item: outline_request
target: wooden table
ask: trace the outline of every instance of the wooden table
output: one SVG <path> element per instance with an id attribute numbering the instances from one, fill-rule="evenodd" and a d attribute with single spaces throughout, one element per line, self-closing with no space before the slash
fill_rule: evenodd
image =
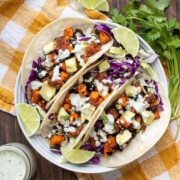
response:
<path id="1" fill-rule="evenodd" d="M 42 180 L 46 179 L 53 180 L 59 179 L 64 180 L 73 180 L 77 179 L 76 175 L 72 172 L 62 169 L 54 165 L 46 160 L 32 148 L 25 138 L 19 126 L 18 122 L 15 117 L 4 112 L 0 111 L 0 128 L 1 126 L 0 133 L 0 145 L 12 142 L 19 142 L 25 144 L 31 148 L 34 152 L 36 156 L 38 162 L 38 166 L 37 171 L 33 179 L 36 180 Z M 176 17 L 180 22 L 180 0 L 172 0 L 171 6 L 170 7 L 166 12 L 167 16 L 170 17 Z M 127 4 L 128 0 L 109 0 L 110 8 L 110 9 L 115 8 L 122 10 L 122 7 Z"/>

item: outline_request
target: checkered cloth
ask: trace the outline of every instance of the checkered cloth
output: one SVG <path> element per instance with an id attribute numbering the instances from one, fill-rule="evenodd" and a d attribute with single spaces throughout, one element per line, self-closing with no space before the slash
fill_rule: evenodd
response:
<path id="1" fill-rule="evenodd" d="M 62 17 L 73 16 L 80 17 L 83 15 L 73 10 L 75 8 L 72 2 L 73 9 L 66 5 L 68 1 L 52 0 L 0 0 L 0 98 L 0 109 L 13 114 L 13 105 L 15 80 L 21 64 L 23 56 L 28 45 L 38 31 L 43 27 L 60 16 Z M 174 138 L 177 127 L 177 125 L 174 120 L 169 126 L 166 132 L 159 142 L 150 151 L 134 162 L 120 169 L 111 172 L 100 174 L 77 174 L 78 178 L 83 180 L 86 179 L 104 180 L 127 179 L 133 180 L 154 179 L 165 180 L 169 179 L 178 180 L 180 179 L 180 138 L 179 136 L 175 143 Z"/>

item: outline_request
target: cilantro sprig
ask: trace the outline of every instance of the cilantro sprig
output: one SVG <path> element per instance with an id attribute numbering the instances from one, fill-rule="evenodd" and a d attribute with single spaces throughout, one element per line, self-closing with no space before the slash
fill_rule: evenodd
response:
<path id="1" fill-rule="evenodd" d="M 177 110 L 180 108 L 180 39 L 176 31 L 180 30 L 180 23 L 174 18 L 168 20 L 165 15 L 164 11 L 170 4 L 172 0 L 147 0 L 146 3 L 141 3 L 140 0 L 130 0 L 127 6 L 124 7 L 121 14 L 118 9 L 112 9 L 111 13 L 113 21 L 120 24 L 125 26 L 131 29 L 138 34 L 149 43 L 151 47 L 155 50 L 157 54 L 159 54 L 160 58 L 163 63 L 167 64 L 168 70 L 168 82 L 169 96 L 171 104 L 172 112 L 172 120 L 177 119 L 180 115 Z"/>

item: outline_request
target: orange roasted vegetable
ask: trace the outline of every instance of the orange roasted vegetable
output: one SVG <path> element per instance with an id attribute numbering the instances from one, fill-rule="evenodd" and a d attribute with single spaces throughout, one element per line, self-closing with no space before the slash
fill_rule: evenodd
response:
<path id="1" fill-rule="evenodd" d="M 69 43 L 68 47 L 67 47 L 70 52 L 73 50 L 73 46 L 70 44 Z"/>
<path id="2" fill-rule="evenodd" d="M 38 104 L 38 100 L 39 101 L 41 96 L 40 95 L 40 90 L 31 90 L 31 102 L 34 103 Z"/>
<path id="3" fill-rule="evenodd" d="M 83 125 L 79 126 L 75 132 L 71 133 L 71 136 L 74 137 L 78 135 L 79 135 L 83 128 Z"/>
<path id="4" fill-rule="evenodd" d="M 119 125 L 115 123 L 114 126 L 116 133 L 118 133 L 120 129 Z"/>
<path id="5" fill-rule="evenodd" d="M 117 146 L 116 140 L 114 136 L 109 136 L 111 137 L 108 137 L 107 143 L 113 148 Z"/>
<path id="6" fill-rule="evenodd" d="M 99 97 L 98 101 L 99 105 L 104 101 L 104 98 L 100 97 Z"/>
<path id="7" fill-rule="evenodd" d="M 97 101 L 99 97 L 99 93 L 94 91 L 93 90 L 90 94 L 90 100 L 93 101 L 97 102 Z"/>
<path id="8" fill-rule="evenodd" d="M 78 87 L 78 92 L 80 96 L 86 96 L 88 92 L 87 93 L 86 85 L 84 84 L 79 84 Z"/>
<path id="9" fill-rule="evenodd" d="M 106 33 L 102 31 L 101 31 L 99 35 L 99 36 L 101 43 L 105 44 L 106 43 L 110 41 L 111 39 L 111 37 Z"/>
<path id="10" fill-rule="evenodd" d="M 109 108 L 108 109 L 108 114 L 110 114 L 115 118 L 113 119 L 117 119 L 119 115 L 116 109 L 111 107 Z"/>
<path id="11" fill-rule="evenodd" d="M 50 145 L 58 145 L 62 143 L 64 140 L 65 142 L 65 137 L 62 135 L 53 135 L 50 139 Z"/>
<path id="12" fill-rule="evenodd" d="M 130 99 L 126 96 L 123 96 L 119 98 L 122 100 L 121 106 L 125 107 L 126 105 L 127 107 L 127 101 Z"/>
<path id="13" fill-rule="evenodd" d="M 108 92 L 105 96 L 101 96 L 105 99 L 108 98 L 110 95 Z"/>
<path id="14" fill-rule="evenodd" d="M 70 95 L 72 94 L 68 93 L 66 97 L 64 102 L 68 104 L 71 104 Z"/>
<path id="15" fill-rule="evenodd" d="M 158 111 L 154 112 L 154 119 L 160 119 L 160 115 Z"/>
<path id="16" fill-rule="evenodd" d="M 67 80 L 70 76 L 70 74 L 63 71 L 61 71 L 61 75 L 60 76 L 62 81 L 63 81 Z"/>
<path id="17" fill-rule="evenodd" d="M 123 115 L 122 114 L 118 120 L 118 123 L 119 125 L 124 127 L 127 128 L 131 125 L 131 123 L 126 121 Z"/>
<path id="18" fill-rule="evenodd" d="M 112 148 L 110 145 L 111 144 L 106 143 L 104 146 L 103 152 L 104 150 L 104 156 L 107 156 L 109 154 L 107 153 L 111 153 L 113 149 Z"/>
<path id="19" fill-rule="evenodd" d="M 74 32 L 73 28 L 69 27 L 70 28 L 66 28 L 64 31 L 64 36 L 69 38 L 69 39 L 73 37 L 74 33 Z"/>
<path id="20" fill-rule="evenodd" d="M 61 69 L 66 72 L 66 66 L 65 62 L 60 63 L 62 64 Z"/>
<path id="21" fill-rule="evenodd" d="M 63 107 L 67 112 L 70 112 L 71 108 L 71 105 L 69 104 L 64 104 Z"/>

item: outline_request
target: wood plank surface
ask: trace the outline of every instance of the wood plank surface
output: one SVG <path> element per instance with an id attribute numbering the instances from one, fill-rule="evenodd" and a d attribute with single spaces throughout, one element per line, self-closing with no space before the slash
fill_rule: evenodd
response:
<path id="1" fill-rule="evenodd" d="M 33 179 L 36 180 L 47 180 L 45 179 L 52 180 L 58 180 L 56 179 L 65 180 L 75 180 L 77 179 L 76 175 L 72 172 L 62 169 L 54 165 L 46 160 L 33 149 L 27 141 L 24 136 L 15 117 L 4 112 L 0 111 L 0 128 L 1 126 L 0 133 L 0 145 L 12 142 L 19 142 L 24 144 L 31 148 L 35 154 L 38 162 L 38 166 L 37 171 Z M 166 10 L 166 14 L 169 18 L 176 17 L 180 22 L 180 0 L 172 0 L 171 6 Z M 127 4 L 128 0 L 109 0 L 110 9 L 117 8 L 121 10 L 122 10 L 123 6 Z"/>

